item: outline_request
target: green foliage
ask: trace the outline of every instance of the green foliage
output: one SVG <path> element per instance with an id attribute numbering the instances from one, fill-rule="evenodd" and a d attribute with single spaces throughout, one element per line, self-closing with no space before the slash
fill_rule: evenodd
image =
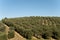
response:
<path id="1" fill-rule="evenodd" d="M 53 35 L 52 37 L 56 39 L 60 39 L 60 30 L 56 28 L 53 28 L 53 33 L 52 31 Z"/>
<path id="2" fill-rule="evenodd" d="M 8 39 L 14 38 L 15 35 L 14 32 L 13 28 L 9 28 L 11 29 L 8 31 Z"/>
<path id="3" fill-rule="evenodd" d="M 16 31 L 26 38 L 29 39 L 31 39 L 33 34 L 31 30 L 29 29 L 25 29 L 21 27 L 19 27 L 19 29 L 18 27 Z"/>
<path id="4" fill-rule="evenodd" d="M 6 27 L 1 23 L 0 24 L 0 32 L 5 32 Z"/>
<path id="5" fill-rule="evenodd" d="M 31 39 L 33 35 L 32 31 L 28 29 L 26 29 L 25 32 L 25 36 L 27 39 Z"/>
<path id="6" fill-rule="evenodd" d="M 5 31 L 5 27 L 4 26 L 0 26 L 0 31 L 3 32 Z"/>
<path id="7" fill-rule="evenodd" d="M 35 16 L 37 17 L 31 16 L 33 17 L 28 17 L 16 18 L 4 19 L 1 21 L 10 27 L 11 27 L 11 26 L 15 28 L 15 32 L 16 31 L 24 37 L 28 39 L 31 39 L 32 36 L 34 36 L 38 38 L 42 37 L 47 39 L 48 38 L 50 37 L 58 39 L 60 38 L 60 17 L 43 17 Z M 33 33 L 32 34 L 32 32 L 33 32 Z"/>

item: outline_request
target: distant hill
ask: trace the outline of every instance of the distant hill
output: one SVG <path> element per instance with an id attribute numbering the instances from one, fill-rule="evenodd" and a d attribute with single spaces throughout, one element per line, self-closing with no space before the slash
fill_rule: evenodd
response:
<path id="1" fill-rule="evenodd" d="M 46 17 L 34 16 L 30 16 L 32 17 L 27 17 L 13 18 L 8 18 L 2 19 L 2 22 L 5 24 L 10 27 L 14 27 L 15 31 L 16 31 L 25 38 L 27 39 L 31 39 L 32 37 L 33 36 L 39 39 L 43 38 L 44 39 L 48 39 L 53 38 L 59 40 L 60 40 L 60 17 Z"/>

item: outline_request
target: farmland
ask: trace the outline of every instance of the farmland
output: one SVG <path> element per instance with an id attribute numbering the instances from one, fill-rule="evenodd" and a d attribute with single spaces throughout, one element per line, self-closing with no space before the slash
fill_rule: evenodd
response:
<path id="1" fill-rule="evenodd" d="M 20 17 L 20 18 L 6 18 L 1 20 L 3 24 L 3 23 L 17 32 L 18 33 L 25 38 L 29 40 L 34 40 L 32 39 L 32 36 L 33 38 L 35 37 L 40 40 L 40 39 L 51 39 L 52 37 L 53 39 L 60 40 L 60 17 L 40 17 L 40 16 L 31 16 L 31 17 Z M 12 32 L 13 32 L 13 31 Z M 34 37 L 33 36 L 34 36 Z M 34 39 L 35 40 L 35 39 Z"/>

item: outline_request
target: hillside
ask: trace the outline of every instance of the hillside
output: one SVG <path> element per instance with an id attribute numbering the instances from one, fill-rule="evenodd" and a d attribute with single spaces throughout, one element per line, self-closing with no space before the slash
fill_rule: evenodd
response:
<path id="1" fill-rule="evenodd" d="M 20 34 L 15 31 L 14 30 L 15 35 L 14 38 L 8 39 L 9 40 L 27 40 L 20 35 Z M 6 34 L 8 34 L 9 28 L 8 26 L 4 24 L 4 25 L 6 28 Z"/>
<path id="2" fill-rule="evenodd" d="M 0 23 L 0 40 L 27 40 L 20 35 L 20 34 L 15 31 L 14 32 L 14 37 L 10 39 L 8 38 L 8 34 L 10 33 L 8 33 L 10 29 L 9 28 L 8 26 L 1 22 Z M 13 36 L 13 35 L 12 34 L 12 36 Z"/>
<path id="3" fill-rule="evenodd" d="M 2 20 L 3 23 L 10 27 L 14 27 L 15 31 L 17 32 L 22 36 L 27 39 L 31 39 L 32 37 L 33 36 L 39 39 L 43 38 L 44 39 L 48 39 L 52 38 L 55 39 L 60 40 L 60 17 L 43 17 L 35 16 L 37 17 L 31 16 L 33 17 L 28 17 L 14 18 L 6 18 Z"/>
<path id="4" fill-rule="evenodd" d="M 0 22 L 0 40 L 7 40 L 7 39 L 6 30 L 5 32 L 6 27 L 4 26 L 2 22 Z"/>

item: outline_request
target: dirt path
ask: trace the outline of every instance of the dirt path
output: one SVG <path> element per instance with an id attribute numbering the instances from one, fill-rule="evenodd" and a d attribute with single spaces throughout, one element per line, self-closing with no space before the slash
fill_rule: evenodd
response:
<path id="1" fill-rule="evenodd" d="M 27 40 L 20 35 L 20 34 L 15 31 L 15 37 L 11 39 L 7 39 L 10 40 Z M 8 34 L 9 27 L 6 25 L 4 23 L 4 26 L 6 26 L 6 34 Z"/>
<path id="2" fill-rule="evenodd" d="M 15 37 L 9 40 L 27 40 L 24 38 L 16 32 L 15 33 Z"/>

